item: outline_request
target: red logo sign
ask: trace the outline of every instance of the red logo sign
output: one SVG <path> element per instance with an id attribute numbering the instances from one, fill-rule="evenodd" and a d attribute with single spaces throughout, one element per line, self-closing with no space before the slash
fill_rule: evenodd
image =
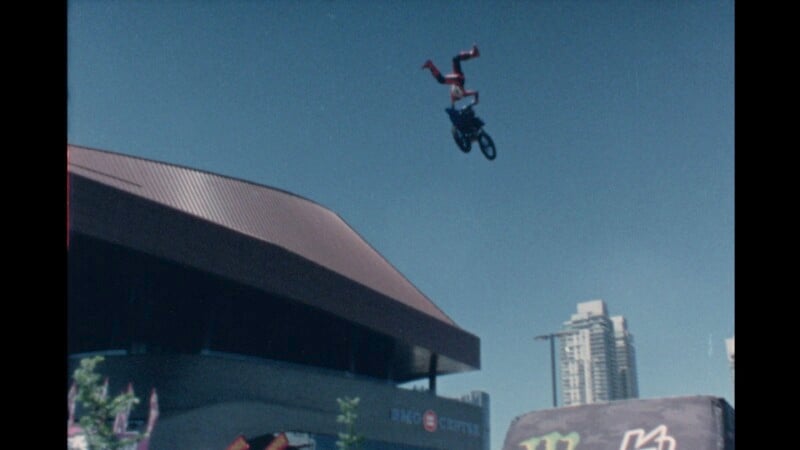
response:
<path id="1" fill-rule="evenodd" d="M 423 416 L 423 426 L 426 431 L 431 432 L 436 432 L 438 425 L 438 420 L 437 416 L 435 412 L 431 410 L 427 410 Z"/>

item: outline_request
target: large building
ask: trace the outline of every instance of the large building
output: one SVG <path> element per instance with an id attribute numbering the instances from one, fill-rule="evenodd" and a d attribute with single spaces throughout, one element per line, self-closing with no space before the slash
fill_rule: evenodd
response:
<path id="1" fill-rule="evenodd" d="M 357 427 L 365 439 L 363 450 L 486 450 L 488 402 L 469 402 L 437 396 L 436 381 L 441 376 L 480 369 L 480 341 L 434 304 L 335 213 L 307 199 L 276 189 L 193 169 L 70 145 L 68 150 L 68 377 L 84 355 L 105 354 L 100 371 L 109 377 L 111 392 L 120 392 L 130 380 L 140 392 L 157 388 L 161 414 L 150 444 L 150 450 L 222 450 L 239 434 L 254 442 L 268 441 L 273 433 L 289 431 L 314 442 L 314 450 L 334 450 L 339 430 L 337 397 L 360 397 Z M 428 379 L 428 388 L 422 391 L 400 388 L 403 383 Z M 136 407 L 130 418 L 143 421 L 147 407 Z"/>
<path id="2" fill-rule="evenodd" d="M 577 304 L 577 312 L 564 325 L 563 330 L 559 333 L 560 345 L 560 364 L 562 400 L 564 406 L 588 404 L 613 400 L 638 397 L 638 384 L 635 363 L 635 354 L 632 335 L 628 331 L 624 317 L 610 317 L 605 303 L 600 299 Z"/>

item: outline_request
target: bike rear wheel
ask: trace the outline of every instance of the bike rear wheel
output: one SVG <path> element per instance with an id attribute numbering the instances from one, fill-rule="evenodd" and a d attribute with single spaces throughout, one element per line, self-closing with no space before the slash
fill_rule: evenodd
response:
<path id="1" fill-rule="evenodd" d="M 489 160 L 494 160 L 497 155 L 495 147 L 493 140 L 487 132 L 481 131 L 477 138 L 481 150 L 485 157 Z"/>
<path id="2" fill-rule="evenodd" d="M 453 138 L 458 147 L 465 153 L 468 153 L 471 149 L 471 142 L 469 138 L 456 127 L 454 125 L 451 130 Z"/>

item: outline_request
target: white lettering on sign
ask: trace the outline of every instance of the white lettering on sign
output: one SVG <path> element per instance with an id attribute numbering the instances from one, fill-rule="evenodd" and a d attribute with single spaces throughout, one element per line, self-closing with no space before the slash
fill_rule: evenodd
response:
<path id="1" fill-rule="evenodd" d="M 400 408 L 391 408 L 390 417 L 391 421 L 407 425 L 422 426 L 426 431 L 430 432 L 443 431 L 463 434 L 474 437 L 479 437 L 481 434 L 479 424 L 443 416 L 439 416 L 432 410 L 428 410 L 423 413 L 419 411 Z"/>
<path id="2" fill-rule="evenodd" d="M 419 412 L 415 411 L 398 408 L 391 408 L 391 420 L 394 421 L 410 425 L 417 425 L 422 423 L 422 416 Z"/>

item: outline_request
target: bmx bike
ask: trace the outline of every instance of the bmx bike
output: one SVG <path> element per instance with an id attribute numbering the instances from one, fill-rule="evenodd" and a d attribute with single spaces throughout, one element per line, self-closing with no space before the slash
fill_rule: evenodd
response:
<path id="1" fill-rule="evenodd" d="M 483 129 L 484 121 L 477 117 L 472 109 L 472 103 L 465 107 L 458 109 L 451 107 L 445 108 L 453 125 L 451 132 L 454 140 L 458 147 L 465 153 L 471 152 L 472 142 L 477 142 L 484 156 L 489 160 L 494 160 L 497 154 L 494 142 L 490 135 Z"/>

